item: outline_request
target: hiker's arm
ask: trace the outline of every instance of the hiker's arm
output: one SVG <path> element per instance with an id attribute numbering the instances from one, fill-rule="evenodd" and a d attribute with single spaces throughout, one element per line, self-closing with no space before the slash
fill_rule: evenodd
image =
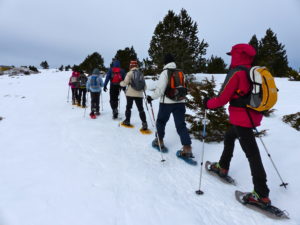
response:
<path id="1" fill-rule="evenodd" d="M 232 77 L 224 88 L 221 94 L 217 97 L 208 100 L 207 104 L 207 108 L 210 109 L 214 109 L 225 105 L 231 100 L 233 95 L 235 95 L 236 90 L 238 89 L 239 82 L 238 75 L 237 77 L 236 75 Z"/>
<path id="2" fill-rule="evenodd" d="M 104 83 L 104 87 L 107 87 L 107 85 L 111 78 L 112 70 L 110 69 L 107 73 L 106 78 Z"/>
<path id="3" fill-rule="evenodd" d="M 152 99 L 156 99 L 163 96 L 165 92 L 168 81 L 168 74 L 167 70 L 164 70 L 160 75 L 159 80 L 158 80 L 156 88 L 154 92 L 151 96 Z"/>
<path id="4" fill-rule="evenodd" d="M 125 87 L 129 85 L 130 83 L 131 77 L 131 73 L 129 72 L 128 71 L 127 75 L 126 75 L 124 80 L 120 82 L 120 86 L 123 87 Z"/>

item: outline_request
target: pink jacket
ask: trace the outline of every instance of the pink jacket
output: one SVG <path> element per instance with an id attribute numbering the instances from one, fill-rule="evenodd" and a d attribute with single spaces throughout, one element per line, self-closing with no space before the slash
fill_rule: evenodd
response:
<path id="1" fill-rule="evenodd" d="M 78 72 L 73 71 L 71 76 L 69 80 L 69 86 L 71 86 L 71 88 L 76 88 L 71 82 L 72 77 L 77 77 L 77 79 L 80 75 L 80 73 Z"/>
<path id="2" fill-rule="evenodd" d="M 248 93 L 250 89 L 250 84 L 245 71 L 237 71 L 231 78 L 227 83 L 218 97 L 210 99 L 207 103 L 207 108 L 212 109 L 217 108 L 223 106 L 229 102 L 233 99 L 239 98 L 237 91 L 240 95 L 244 95 Z M 229 54 L 232 56 L 230 68 L 233 69 L 238 66 L 242 66 L 250 68 L 256 53 L 255 49 L 251 46 L 247 44 L 240 44 L 233 46 Z M 231 124 L 249 128 L 253 127 L 245 108 L 239 107 L 229 106 L 229 120 Z M 248 110 L 255 126 L 259 126 L 263 116 L 262 113 L 249 109 Z"/>

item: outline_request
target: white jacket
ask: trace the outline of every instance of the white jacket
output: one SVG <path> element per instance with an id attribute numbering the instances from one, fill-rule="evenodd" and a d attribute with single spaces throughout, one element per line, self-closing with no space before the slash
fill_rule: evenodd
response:
<path id="1" fill-rule="evenodd" d="M 176 64 L 173 62 L 172 62 L 165 65 L 162 72 L 159 77 L 156 88 L 154 92 L 151 96 L 152 99 L 156 99 L 160 97 L 160 103 L 170 104 L 181 103 L 185 103 L 185 100 L 178 101 L 174 101 L 169 98 L 166 95 L 165 97 L 165 92 L 168 82 L 168 73 L 167 69 L 176 69 Z"/>
<path id="2" fill-rule="evenodd" d="M 133 97 L 138 97 L 143 98 L 144 96 L 144 91 L 138 91 L 132 88 L 130 84 L 132 79 L 133 74 L 133 70 L 137 70 L 137 67 L 135 67 L 131 69 L 130 70 L 126 75 L 126 76 L 124 80 L 120 82 L 120 86 L 124 87 L 128 86 L 127 90 L 126 91 L 126 96 Z M 144 89 L 146 90 L 146 85 Z"/>

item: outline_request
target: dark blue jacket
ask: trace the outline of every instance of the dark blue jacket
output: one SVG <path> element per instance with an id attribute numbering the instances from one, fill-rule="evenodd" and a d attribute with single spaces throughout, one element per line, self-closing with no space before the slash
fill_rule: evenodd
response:
<path id="1" fill-rule="evenodd" d="M 112 68 L 110 68 L 106 75 L 106 78 L 104 83 L 104 87 L 105 89 L 109 81 L 110 83 L 112 76 L 112 69 L 113 67 L 117 67 L 120 68 L 120 62 L 117 60 L 116 59 L 113 63 Z M 122 68 L 121 70 L 121 74 L 123 81 L 125 77 L 125 75 L 126 75 L 124 70 Z"/>

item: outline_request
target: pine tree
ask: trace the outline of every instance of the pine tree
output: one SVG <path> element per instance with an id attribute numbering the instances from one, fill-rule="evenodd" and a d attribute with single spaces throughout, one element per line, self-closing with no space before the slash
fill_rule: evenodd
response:
<path id="1" fill-rule="evenodd" d="M 185 9 L 182 9 L 179 15 L 177 15 L 172 11 L 170 10 L 163 20 L 159 22 L 155 29 L 154 34 L 150 43 L 150 47 L 148 51 L 150 58 L 160 71 L 163 67 L 163 58 L 166 53 L 170 53 L 174 55 L 177 67 L 183 69 L 186 74 L 196 73 L 204 70 L 206 61 L 203 57 L 206 53 L 206 49 L 209 45 L 203 40 L 200 42 L 197 36 L 198 32 L 198 28 L 197 23 L 192 20 Z"/>
<path id="2" fill-rule="evenodd" d="M 49 69 L 49 65 L 48 65 L 47 61 L 42 61 L 40 65 L 43 69 Z"/>
<path id="3" fill-rule="evenodd" d="M 65 68 L 65 71 L 69 71 L 71 68 L 70 64 L 69 66 L 68 64 Z"/>
<path id="4" fill-rule="evenodd" d="M 226 67 L 227 66 L 224 61 L 221 57 L 216 57 L 218 56 L 214 57 L 213 54 L 210 59 L 207 62 L 207 67 L 206 72 L 209 73 L 213 74 L 220 73 L 225 73 L 227 72 Z"/>
<path id="5" fill-rule="evenodd" d="M 100 70 L 105 70 L 104 61 L 104 60 L 101 55 L 97 52 L 95 52 L 92 54 L 87 56 L 83 62 L 79 65 L 79 70 L 85 71 L 86 73 L 91 74 L 93 70 L 93 69 L 98 68 Z"/>
<path id="6" fill-rule="evenodd" d="M 193 81 L 188 85 L 190 97 L 188 99 L 186 106 L 193 111 L 193 115 L 189 114 L 186 115 L 187 121 L 190 125 L 190 131 L 196 139 L 203 140 L 203 136 L 202 132 L 203 128 L 203 123 L 205 108 L 202 101 L 206 98 L 213 98 L 216 94 L 214 89 L 216 85 L 215 86 L 215 81 L 213 77 L 209 81 L 206 77 L 202 82 L 197 82 Z M 219 142 L 223 140 L 225 132 L 229 126 L 228 116 L 227 115 L 224 107 L 221 107 L 214 110 L 207 110 L 207 118 L 209 122 L 206 125 L 206 133 L 205 142 Z"/>
<path id="7" fill-rule="evenodd" d="M 250 45 L 253 46 L 256 51 L 256 53 L 257 53 L 253 62 L 253 65 L 257 65 L 255 66 L 259 65 L 259 54 L 260 56 L 259 51 L 259 42 L 256 36 L 257 35 L 253 35 L 249 42 Z"/>
<path id="8" fill-rule="evenodd" d="M 125 71 L 129 71 L 129 67 L 131 59 L 132 60 L 137 60 L 139 65 L 141 65 L 141 62 L 139 62 L 138 58 L 133 46 L 130 47 L 132 48 L 127 47 L 123 50 L 118 50 L 114 58 L 120 61 L 121 69 L 122 67 Z"/>
<path id="9" fill-rule="evenodd" d="M 259 43 L 255 64 L 260 65 L 266 66 L 275 77 L 287 77 L 288 75 L 289 68 L 288 63 L 286 52 L 284 49 L 285 46 L 278 42 L 276 34 L 270 29 L 268 29 L 264 38 L 263 37 Z"/>
<path id="10" fill-rule="evenodd" d="M 63 71 L 64 70 L 64 66 L 62 64 L 59 68 L 60 71 Z"/>

